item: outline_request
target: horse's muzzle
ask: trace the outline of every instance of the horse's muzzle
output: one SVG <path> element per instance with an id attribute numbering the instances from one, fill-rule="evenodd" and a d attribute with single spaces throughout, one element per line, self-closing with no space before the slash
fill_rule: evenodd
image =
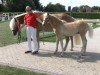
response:
<path id="1" fill-rule="evenodd" d="M 16 30 L 12 30 L 12 32 L 14 36 L 17 35 L 17 31 Z"/>

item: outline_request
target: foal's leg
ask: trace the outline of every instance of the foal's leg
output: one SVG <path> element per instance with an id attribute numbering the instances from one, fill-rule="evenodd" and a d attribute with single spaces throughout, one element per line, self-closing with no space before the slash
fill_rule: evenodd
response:
<path id="1" fill-rule="evenodd" d="M 70 36 L 71 42 L 71 51 L 73 51 L 73 46 L 74 48 L 73 41 L 73 36 Z"/>
<path id="2" fill-rule="evenodd" d="M 58 51 L 59 40 L 57 36 L 56 38 L 56 49 L 54 53 L 55 55 Z"/>
<path id="3" fill-rule="evenodd" d="M 62 51 L 61 56 L 63 56 L 64 52 L 63 43 L 63 39 L 61 37 L 59 40 L 61 45 Z"/>
<path id="4" fill-rule="evenodd" d="M 66 51 L 67 45 L 68 47 L 69 37 L 65 37 L 66 39 L 66 43 L 64 49 L 64 51 Z"/>
<path id="5" fill-rule="evenodd" d="M 86 52 L 87 42 L 86 36 L 85 35 L 81 35 L 82 41 L 83 46 L 81 51 L 81 55 L 84 56 Z"/>

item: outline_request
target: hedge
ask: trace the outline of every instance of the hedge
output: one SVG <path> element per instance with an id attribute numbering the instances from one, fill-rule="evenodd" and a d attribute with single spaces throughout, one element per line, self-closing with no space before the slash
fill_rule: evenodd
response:
<path id="1" fill-rule="evenodd" d="M 65 13 L 75 18 L 79 18 L 92 19 L 100 19 L 100 13 L 91 13 L 93 12 L 89 13 L 74 13 L 70 12 L 72 13 Z"/>

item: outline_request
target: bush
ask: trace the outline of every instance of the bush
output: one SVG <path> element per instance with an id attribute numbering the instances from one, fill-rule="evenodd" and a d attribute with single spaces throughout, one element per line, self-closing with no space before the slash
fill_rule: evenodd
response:
<path id="1" fill-rule="evenodd" d="M 100 13 L 65 13 L 68 14 L 73 17 L 75 18 L 79 18 L 92 19 L 100 19 Z"/>

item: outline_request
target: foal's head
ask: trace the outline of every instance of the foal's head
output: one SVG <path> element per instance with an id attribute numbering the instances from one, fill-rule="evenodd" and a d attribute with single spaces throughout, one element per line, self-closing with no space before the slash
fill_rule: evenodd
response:
<path id="1" fill-rule="evenodd" d="M 62 20 L 57 17 L 53 15 L 48 13 L 44 13 L 43 16 L 44 14 L 43 24 L 42 22 L 43 26 L 45 26 L 49 23 L 51 26 L 62 25 L 63 24 Z"/>
<path id="2" fill-rule="evenodd" d="M 50 16 L 49 13 L 44 13 L 43 16 L 43 26 L 47 24 L 47 22 L 48 24 L 50 20 L 49 17 Z"/>
<path id="3" fill-rule="evenodd" d="M 22 25 L 24 22 L 24 17 L 25 13 L 23 14 L 18 15 L 11 19 L 10 24 L 9 25 L 12 32 L 14 36 L 18 34 L 17 33 L 19 29 L 18 25 L 19 27 L 21 23 Z"/>

